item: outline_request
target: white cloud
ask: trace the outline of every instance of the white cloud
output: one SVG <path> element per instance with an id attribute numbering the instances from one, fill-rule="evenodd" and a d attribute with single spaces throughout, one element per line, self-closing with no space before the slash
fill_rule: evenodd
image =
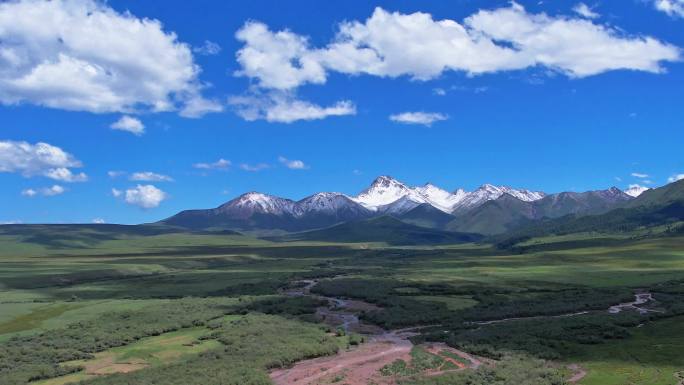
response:
<path id="1" fill-rule="evenodd" d="M 631 176 L 638 178 L 647 178 L 650 176 L 647 174 L 642 173 L 634 172 L 630 174 L 632 175 Z"/>
<path id="2" fill-rule="evenodd" d="M 256 172 L 266 169 L 270 167 L 268 164 L 262 163 L 251 165 L 246 163 L 242 163 L 241 165 L 240 163 L 240 168 L 245 171 Z"/>
<path id="3" fill-rule="evenodd" d="M 169 176 L 165 175 L 147 171 L 148 172 L 136 172 L 131 175 L 129 179 L 132 181 L 138 181 L 159 182 L 172 182 L 174 179 Z"/>
<path id="4" fill-rule="evenodd" d="M 52 185 L 54 186 L 38 189 L 34 189 L 30 188 L 22 191 L 22 195 L 29 197 L 33 197 L 38 195 L 47 196 L 54 196 L 62 194 L 67 190 L 65 188 L 59 185 Z"/>
<path id="5" fill-rule="evenodd" d="M 74 174 L 70 168 L 75 168 L 82 167 L 82 163 L 73 156 L 60 148 L 49 144 L 40 142 L 35 144 L 31 144 L 26 142 L 6 141 L 0 141 L 0 172 L 6 172 L 10 173 L 17 172 L 21 173 L 24 177 L 32 177 L 38 175 L 66 182 L 81 182 L 87 180 L 87 175 L 83 173 Z"/>
<path id="6" fill-rule="evenodd" d="M 92 218 L 92 223 L 95 224 L 104 224 L 107 222 L 104 219 L 100 218 L 94 218 L 93 220 Z"/>
<path id="7" fill-rule="evenodd" d="M 202 169 L 209 170 L 213 169 L 224 170 L 230 167 L 232 163 L 228 160 L 221 158 L 217 161 L 212 163 L 197 163 L 193 164 L 193 167 L 197 169 Z"/>
<path id="8" fill-rule="evenodd" d="M 112 195 L 117 198 L 123 195 L 123 191 L 119 190 L 115 188 L 112 188 L 111 191 Z"/>
<path id="9" fill-rule="evenodd" d="M 10 225 L 21 224 L 24 222 L 20 220 L 11 220 L 9 221 L 2 221 L 1 220 L 0 225 Z"/>
<path id="10" fill-rule="evenodd" d="M 68 168 L 61 167 L 61 168 L 50 169 L 44 173 L 44 176 L 56 180 L 64 182 L 84 182 L 88 180 L 87 175 L 83 172 L 75 174 Z"/>
<path id="11" fill-rule="evenodd" d="M 573 11 L 583 17 L 590 19 L 594 19 L 600 17 L 600 14 L 597 13 L 593 11 L 593 9 L 586 4 L 584 3 L 578 3 L 573 7 Z"/>
<path id="12" fill-rule="evenodd" d="M 446 95 L 447 91 L 442 88 L 435 88 L 432 90 L 434 95 L 442 96 Z"/>
<path id="13" fill-rule="evenodd" d="M 270 92 L 266 94 L 252 93 L 248 95 L 238 96 L 234 96 L 229 99 L 229 104 L 233 106 L 236 110 L 237 114 L 247 121 L 264 120 L 271 122 L 275 122 L 290 123 L 301 120 L 316 120 L 323 119 L 329 116 L 356 115 L 356 106 L 350 101 L 339 101 L 330 106 L 324 107 L 303 100 L 299 100 L 289 92 Z"/>
<path id="14" fill-rule="evenodd" d="M 45 1 L 28 0 L 0 2 L 0 102 L 6 104 L 28 103 L 60 109 L 96 112 L 129 112 L 142 108 L 154 111 L 168 111 L 182 107 L 186 100 L 199 97 L 202 87 L 198 77 L 200 69 L 195 63 L 189 46 L 177 40 L 175 33 L 165 31 L 160 21 L 147 18 L 139 18 L 129 12 L 119 13 L 103 2 L 92 0 L 63 0 Z"/>
<path id="15" fill-rule="evenodd" d="M 139 119 L 126 115 L 124 115 L 118 120 L 110 125 L 110 129 L 119 130 L 129 132 L 135 135 L 139 136 L 145 133 L 145 127 L 143 123 Z"/>
<path id="16" fill-rule="evenodd" d="M 675 174 L 668 178 L 668 183 L 671 183 L 679 181 L 684 179 L 684 174 Z"/>
<path id="17" fill-rule="evenodd" d="M 362 74 L 384 77 L 408 76 L 420 80 L 434 79 L 446 71 L 458 71 L 473 75 L 541 66 L 571 77 L 585 77 L 613 70 L 626 69 L 659 73 L 664 71 L 663 62 L 680 60 L 680 49 L 651 37 L 629 35 L 616 28 L 584 18 L 529 13 L 520 5 L 513 2 L 512 6 L 476 12 L 460 23 L 454 20 L 434 20 L 429 13 L 402 14 L 377 8 L 366 21 L 351 21 L 340 24 L 337 36 L 326 46 L 319 48 L 311 47 L 307 38 L 286 30 L 273 32 L 263 23 L 247 22 L 235 35 L 245 45 L 236 53 L 241 68 L 235 75 L 253 78 L 262 89 L 292 90 L 304 84 L 324 84 L 330 71 L 353 75 Z"/>
<path id="18" fill-rule="evenodd" d="M 52 196 L 59 195 L 65 192 L 65 189 L 61 186 L 57 185 L 53 185 L 52 187 L 42 189 L 41 191 L 43 195 L 48 196 Z"/>
<path id="19" fill-rule="evenodd" d="M 220 45 L 214 42 L 207 40 L 205 40 L 203 44 L 203 45 L 196 47 L 193 48 L 193 52 L 194 52 L 200 55 L 208 55 L 206 56 L 216 55 L 220 53 L 221 49 Z"/>
<path id="20" fill-rule="evenodd" d="M 290 169 L 296 169 L 300 170 L 303 169 L 307 169 L 310 167 L 303 162 L 304 161 L 298 160 L 291 160 L 281 156 L 278 156 L 278 161 Z"/>
<path id="21" fill-rule="evenodd" d="M 417 124 L 421 125 L 430 126 L 435 122 L 440 121 L 447 120 L 449 116 L 439 113 L 417 112 L 404 112 L 402 113 L 390 115 L 389 119 L 392 121 L 404 124 Z"/>
<path id="22" fill-rule="evenodd" d="M 182 116 L 188 118 L 198 118 L 203 116 L 209 113 L 214 113 L 223 111 L 224 107 L 219 103 L 215 101 L 204 98 L 200 96 L 196 96 L 186 100 L 185 104 L 179 113 Z"/>
<path id="23" fill-rule="evenodd" d="M 134 188 L 126 189 L 124 199 L 126 203 L 147 209 L 158 207 L 161 202 L 167 199 L 167 194 L 161 190 L 152 185 L 138 185 Z M 114 193 L 115 196 L 121 196 L 121 192 L 118 195 Z"/>
<path id="24" fill-rule="evenodd" d="M 633 197 L 636 197 L 640 195 L 644 192 L 648 190 L 650 190 L 650 188 L 636 184 L 630 184 L 628 189 L 624 191 L 626 192 L 625 193 Z"/>
<path id="25" fill-rule="evenodd" d="M 654 4 L 657 10 L 664 12 L 670 16 L 677 17 L 684 17 L 684 0 L 654 0 Z"/>

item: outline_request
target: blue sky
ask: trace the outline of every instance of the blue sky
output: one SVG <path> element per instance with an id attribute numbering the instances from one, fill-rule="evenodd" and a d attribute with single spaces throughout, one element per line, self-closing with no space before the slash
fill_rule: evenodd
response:
<path id="1" fill-rule="evenodd" d="M 385 173 L 414 186 L 428 181 L 446 189 L 472 189 L 487 183 L 554 192 L 637 185 L 658 186 L 683 173 L 684 71 L 684 4 L 679 0 L 644 0 L 580 2 L 429 1 L 347 2 L 295 1 L 212 2 L 114 1 L 65 1 L 14 1 L 0 4 L 0 172 L 0 222 L 88 222 L 137 223 L 159 220 L 183 209 L 214 207 L 246 191 L 255 190 L 297 199 L 318 191 L 360 192 L 377 176 Z M 39 151 L 38 142 L 50 146 Z"/>

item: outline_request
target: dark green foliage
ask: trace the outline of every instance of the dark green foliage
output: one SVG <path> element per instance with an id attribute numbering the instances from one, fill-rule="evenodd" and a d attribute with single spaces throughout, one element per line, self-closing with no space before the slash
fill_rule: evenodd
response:
<path id="1" fill-rule="evenodd" d="M 54 329 L 35 336 L 13 338 L 6 342 L 0 344 L 0 377 L 3 385 L 23 384 L 30 380 L 59 376 L 74 370 L 60 367 L 58 363 L 79 359 L 90 358 L 92 353 L 98 352 L 114 347 L 126 345 L 145 337 L 152 336 L 189 327 L 203 325 L 207 321 L 229 312 L 233 301 L 220 300 L 184 299 L 165 304 L 149 306 L 143 310 L 109 313 L 89 321 L 82 321 L 61 329 Z"/>
<path id="2" fill-rule="evenodd" d="M 441 376 L 405 379 L 400 381 L 400 385 L 562 385 L 566 384 L 560 371 L 543 360 L 532 359 L 528 356 L 507 354 L 494 366 L 481 366 L 477 371 L 462 371 L 449 373 Z"/>
<path id="3" fill-rule="evenodd" d="M 320 281 L 311 291 L 327 296 L 356 298 L 382 306 L 382 310 L 365 312 L 361 315 L 362 319 L 390 329 L 405 326 L 419 325 L 435 323 L 454 318 L 454 313 L 450 311 L 444 303 L 419 301 L 414 299 L 409 295 L 402 295 L 394 290 L 407 285 L 399 281 L 378 279 L 374 280 L 340 278 L 338 279 Z M 429 284 L 422 287 L 429 293 Z M 419 293 L 424 292 L 419 289 Z"/>
<path id="4" fill-rule="evenodd" d="M 248 302 L 244 309 L 268 314 L 275 314 L 298 315 L 310 314 L 315 313 L 317 307 L 323 306 L 327 305 L 327 301 L 317 299 L 310 297 L 288 297 L 276 296 L 278 297 L 258 298 Z"/>
<path id="5" fill-rule="evenodd" d="M 508 318 L 560 315 L 592 310 L 604 310 L 613 305 L 634 299 L 634 294 L 631 290 L 575 288 L 563 290 L 523 293 L 516 295 L 507 295 L 484 293 L 475 293 L 474 298 L 479 302 L 476 306 L 462 310 L 462 318 L 468 321 L 484 321 Z"/>
<path id="6" fill-rule="evenodd" d="M 235 320 L 229 321 L 216 325 L 211 337 L 222 343 L 225 347 L 204 353 L 183 363 L 169 365 L 157 368 L 146 369 L 131 373 L 115 375 L 83 382 L 83 384 L 96 385 L 204 385 L 210 384 L 231 385 L 261 385 L 271 384 L 266 370 L 290 365 L 299 360 L 334 354 L 338 351 L 337 343 L 319 327 L 275 316 L 251 314 Z"/>

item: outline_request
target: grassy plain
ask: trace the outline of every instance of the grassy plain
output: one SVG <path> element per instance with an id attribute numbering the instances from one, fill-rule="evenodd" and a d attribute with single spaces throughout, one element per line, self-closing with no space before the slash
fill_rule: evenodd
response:
<path id="1" fill-rule="evenodd" d="M 0 360 L 12 361 L 12 350 L 2 351 L 15 338 L 27 338 L 43 347 L 78 323 L 92 322 L 95 328 L 113 314 L 146 317 L 145 313 L 196 301 L 199 314 L 187 324 L 164 326 L 161 331 L 144 330 L 134 336 L 122 335 L 121 343 L 76 345 L 81 358 L 42 356 L 49 368 L 82 366 L 86 368 L 73 373 L 42 369 L 41 375 L 25 377 L 38 384 L 55 385 L 80 381 L 117 384 L 126 379 L 183 372 L 184 365 L 207 366 L 207 372 L 225 373 L 209 364 L 209 356 L 221 361 L 246 352 L 259 352 L 266 359 L 256 360 L 242 376 L 244 383 L 268 383 L 267 370 L 299 359 L 330 353 L 345 346 L 344 337 L 329 337 L 310 317 L 316 304 L 293 301 L 272 303 L 283 286 L 302 278 L 321 278 L 321 288 L 378 304 L 383 309 L 363 315 L 367 321 L 388 327 L 440 324 L 441 328 L 427 339 L 443 334 L 442 341 L 482 355 L 514 350 L 528 357 L 548 358 L 556 365 L 579 364 L 589 372 L 580 385 L 676 385 L 675 373 L 684 370 L 684 318 L 679 316 L 684 268 L 684 237 L 647 238 L 609 237 L 553 237 L 530 240 L 516 250 L 503 250 L 487 245 L 393 247 L 380 243 L 277 243 L 237 235 L 173 233 L 146 234 L 118 233 L 116 229 L 101 231 L 92 227 L 84 228 L 13 230 L 0 233 Z M 607 306 L 630 297 L 637 290 L 653 291 L 660 314 L 607 316 Z M 591 314 L 566 320 L 525 321 L 518 327 L 484 326 L 476 330 L 462 326 L 471 320 L 540 315 L 545 317 L 587 309 Z M 255 318 L 263 333 L 253 330 L 254 323 L 230 323 L 235 317 L 266 312 L 291 322 L 292 335 L 280 340 L 267 329 L 283 321 Z M 138 365 L 136 373 L 87 375 L 88 365 L 105 360 L 113 365 L 129 362 Z M 505 344 L 505 333 L 523 329 L 529 344 Z M 20 369 L 0 365 L 0 376 Z M 308 343 L 325 349 L 307 349 Z M 20 373 L 33 373 L 28 365 Z M 264 343 L 273 349 L 260 350 Z M 209 340 L 199 338 L 214 333 Z"/>

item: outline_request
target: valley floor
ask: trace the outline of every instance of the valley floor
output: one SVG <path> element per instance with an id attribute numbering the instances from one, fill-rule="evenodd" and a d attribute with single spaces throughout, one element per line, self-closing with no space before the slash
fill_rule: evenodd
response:
<path id="1" fill-rule="evenodd" d="M 186 384 L 481 384 L 680 385 L 684 375 L 684 237 L 632 239 L 621 237 L 606 247 L 585 237 L 569 243 L 567 239 L 536 239 L 526 250 L 506 251 L 483 245 L 399 248 L 380 244 L 274 243 L 235 235 L 183 234 L 100 236 L 86 232 L 57 243 L 48 233 L 30 237 L 0 235 L 0 377 L 4 384 Z"/>

